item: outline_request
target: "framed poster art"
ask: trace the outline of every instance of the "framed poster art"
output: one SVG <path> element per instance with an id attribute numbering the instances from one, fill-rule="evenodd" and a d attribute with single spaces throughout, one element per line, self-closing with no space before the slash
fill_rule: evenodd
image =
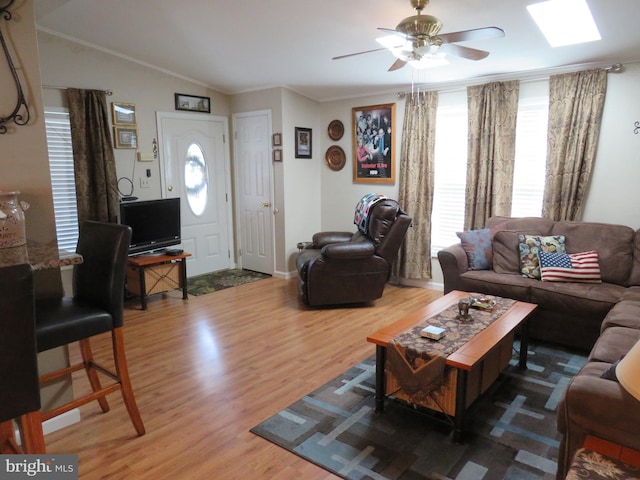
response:
<path id="1" fill-rule="evenodd" d="M 312 158 L 312 129 L 308 128 L 295 127 L 295 158 Z"/>
<path id="2" fill-rule="evenodd" d="M 372 183 L 395 184 L 395 103 L 369 106 L 357 107 L 352 108 L 353 128 L 353 183 Z"/>

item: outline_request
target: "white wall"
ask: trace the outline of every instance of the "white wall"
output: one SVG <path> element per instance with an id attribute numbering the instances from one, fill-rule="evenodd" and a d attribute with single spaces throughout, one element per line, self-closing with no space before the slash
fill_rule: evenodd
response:
<path id="1" fill-rule="evenodd" d="M 640 132 L 634 135 L 634 123 L 640 121 L 640 63 L 626 65 L 623 73 L 608 75 L 608 84 L 597 156 L 583 216 L 584 220 L 621 224 L 630 226 L 635 229 L 640 229 L 640 216 L 637 209 L 640 204 L 640 189 L 637 182 L 640 177 Z"/>

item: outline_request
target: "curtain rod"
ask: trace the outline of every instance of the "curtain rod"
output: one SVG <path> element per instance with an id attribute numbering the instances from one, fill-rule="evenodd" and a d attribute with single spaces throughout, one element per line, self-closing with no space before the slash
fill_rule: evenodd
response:
<path id="1" fill-rule="evenodd" d="M 421 85 L 426 89 L 435 90 L 442 92 L 447 92 L 456 91 L 472 83 L 473 82 L 482 80 L 483 78 L 489 80 L 492 78 L 503 77 L 511 77 L 516 74 L 506 74 L 502 75 L 494 75 L 482 76 L 456 82 L 456 85 L 451 86 L 448 88 L 438 90 L 437 87 L 438 84 L 425 84 Z M 540 72 L 534 73 L 530 76 L 527 76 L 525 72 L 519 72 L 523 74 L 521 80 L 523 82 L 531 82 L 547 78 L 554 73 L 551 71 L 565 71 L 567 67 L 560 67 L 553 69 L 548 69 L 546 74 Z M 622 73 L 624 70 L 624 66 L 621 62 L 604 67 L 592 67 L 595 68 L 601 68 L 608 73 Z M 403 98 L 412 93 L 413 92 L 398 92 L 397 94 L 398 98 Z"/>
<path id="2" fill-rule="evenodd" d="M 60 90 L 66 90 L 71 87 L 56 86 L 48 85 L 42 85 L 42 88 Z M 110 90 L 103 90 L 106 95 L 110 96 L 114 93 Z"/>

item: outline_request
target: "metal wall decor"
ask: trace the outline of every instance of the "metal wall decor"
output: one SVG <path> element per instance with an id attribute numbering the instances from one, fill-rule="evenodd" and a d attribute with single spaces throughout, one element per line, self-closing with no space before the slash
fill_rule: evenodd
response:
<path id="1" fill-rule="evenodd" d="M 637 120 L 634 124 L 634 134 L 638 134 L 640 131 L 640 122 L 638 121 Z"/>
<path id="2" fill-rule="evenodd" d="M 0 43 L 10 71 L 15 84 L 17 100 L 16 105 L 11 113 L 5 117 L 0 115 L 0 134 L 5 134 L 8 130 L 6 124 L 12 121 L 17 125 L 23 126 L 29 122 L 30 114 L 17 72 L 4 37 L 0 27 Z M 12 14 L 7 10 L 14 2 L 14 0 L 0 0 L 4 4 L 0 6 L 0 18 L 8 21 L 12 19 Z"/>

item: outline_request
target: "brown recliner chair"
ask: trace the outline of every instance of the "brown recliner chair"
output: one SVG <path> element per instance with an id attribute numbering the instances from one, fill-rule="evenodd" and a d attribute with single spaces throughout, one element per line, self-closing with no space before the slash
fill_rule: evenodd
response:
<path id="1" fill-rule="evenodd" d="M 347 232 L 322 232 L 314 234 L 312 243 L 303 245 L 297 259 L 298 281 L 298 291 L 305 304 L 312 306 L 365 303 L 380 298 L 391 274 L 391 267 L 412 220 L 400 207 L 397 201 L 390 199 L 382 199 L 373 205 L 369 211 L 364 234 L 360 229 L 355 233 Z"/>

